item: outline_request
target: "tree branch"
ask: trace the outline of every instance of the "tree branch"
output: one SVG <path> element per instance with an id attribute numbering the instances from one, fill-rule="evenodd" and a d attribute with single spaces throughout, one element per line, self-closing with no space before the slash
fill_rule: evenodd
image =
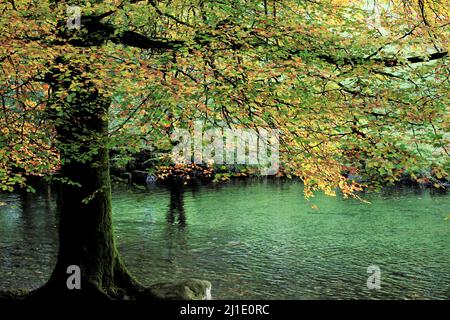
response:
<path id="1" fill-rule="evenodd" d="M 68 41 L 73 45 L 82 47 L 99 46 L 107 41 L 111 41 L 114 43 L 144 49 L 160 49 L 164 50 L 173 49 L 183 45 L 185 41 L 164 39 L 152 39 L 144 35 L 134 31 L 125 31 L 118 34 L 115 33 L 116 29 L 113 25 L 101 22 L 100 20 L 106 16 L 104 14 L 99 16 L 85 16 L 81 18 L 82 26 L 87 32 L 83 33 L 81 37 L 77 34 L 73 34 L 73 37 Z"/>
<path id="2" fill-rule="evenodd" d="M 359 65 L 365 62 L 373 61 L 377 63 L 382 64 L 387 67 L 393 67 L 401 65 L 406 62 L 411 64 L 431 61 L 448 57 L 449 53 L 446 51 L 441 52 L 436 52 L 428 55 L 420 56 L 407 57 L 404 63 L 402 60 L 395 58 L 373 58 L 369 57 L 360 59 L 356 58 L 348 58 L 338 59 L 332 56 L 323 54 L 319 55 L 318 58 L 329 63 L 340 66 L 347 65 Z"/>
<path id="3" fill-rule="evenodd" d="M 439 59 L 445 58 L 449 55 L 447 51 L 442 51 L 444 52 L 436 52 L 432 54 L 421 56 L 408 57 L 405 59 L 407 63 L 413 64 L 416 63 L 426 62 Z M 377 58 L 379 59 L 373 59 L 371 60 L 376 61 L 383 64 L 387 67 L 392 67 L 397 66 L 403 64 L 401 60 L 395 59 L 384 58 L 386 59 Z"/>

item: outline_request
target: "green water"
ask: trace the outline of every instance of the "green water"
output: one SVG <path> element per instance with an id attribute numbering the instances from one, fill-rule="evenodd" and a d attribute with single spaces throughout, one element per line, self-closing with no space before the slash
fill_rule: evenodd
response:
<path id="1" fill-rule="evenodd" d="M 205 186 L 172 192 L 165 188 L 155 188 L 145 191 L 118 189 L 113 192 L 114 221 L 118 246 L 128 267 L 143 284 L 194 277 L 211 280 L 213 287 L 212 296 L 217 299 L 385 299 L 450 299 L 450 220 L 445 219 L 450 215 L 450 194 L 409 188 L 387 190 L 382 193 L 365 196 L 371 203 L 319 195 L 308 203 L 303 197 L 301 184 L 293 182 L 254 181 L 233 183 L 217 186 Z M 41 195 L 2 195 L 0 201 L 7 204 L 0 207 L 0 290 L 19 287 L 34 288 L 44 283 L 54 265 L 57 244 L 54 199 Z M 373 264 L 381 269 L 381 289 L 367 289 L 367 268 Z"/>

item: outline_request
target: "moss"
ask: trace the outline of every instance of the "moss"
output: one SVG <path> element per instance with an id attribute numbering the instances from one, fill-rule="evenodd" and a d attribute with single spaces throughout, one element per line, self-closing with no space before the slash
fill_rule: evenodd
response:
<path id="1" fill-rule="evenodd" d="M 18 300 L 22 300 L 29 294 L 29 290 L 25 289 L 15 289 L 11 290 L 5 291 L 0 291 L 0 301 L 7 301 Z"/>

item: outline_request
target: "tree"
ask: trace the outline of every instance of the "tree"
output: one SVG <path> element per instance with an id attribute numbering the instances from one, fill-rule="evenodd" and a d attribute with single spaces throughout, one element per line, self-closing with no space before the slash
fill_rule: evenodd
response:
<path id="1" fill-rule="evenodd" d="M 283 1 L 134 1 L 45 1 L 17 0 L 2 3 L 0 48 L 2 112 L 0 178 L 2 189 L 9 190 L 15 185 L 26 185 L 26 177 L 32 174 L 45 174 L 60 166 L 61 195 L 57 203 L 60 217 L 58 261 L 50 279 L 35 295 L 59 294 L 119 298 L 124 295 L 153 297 L 127 271 L 115 247 L 111 219 L 111 187 L 109 173 L 109 149 L 120 146 L 135 150 L 145 141 L 169 147 L 168 127 L 181 126 L 191 127 L 198 117 L 212 126 L 224 123 L 242 127 L 268 127 L 281 131 L 281 155 L 285 174 L 299 176 L 304 182 L 307 197 L 319 189 L 333 195 L 338 187 L 346 197 L 362 189 L 362 184 L 348 178 L 349 173 L 369 178 L 366 185 L 396 181 L 405 170 L 413 172 L 419 167 L 430 166 L 443 177 L 448 163 L 448 51 L 448 9 L 443 1 L 420 1 L 414 6 L 402 1 L 376 1 L 371 7 L 347 1 L 330 0 L 321 2 L 293 0 Z M 68 290 L 66 286 L 68 265 L 79 265 L 82 272 L 82 290 Z M 76 4 L 81 10 L 81 27 L 72 29 L 67 24 L 67 7 Z"/>

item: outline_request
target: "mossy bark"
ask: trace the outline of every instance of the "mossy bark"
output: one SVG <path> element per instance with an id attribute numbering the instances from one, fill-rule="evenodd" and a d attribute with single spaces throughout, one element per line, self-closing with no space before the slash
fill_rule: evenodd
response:
<path id="1" fill-rule="evenodd" d="M 59 297 L 120 298 L 126 295 L 132 295 L 145 292 L 142 286 L 129 274 L 121 260 L 115 245 L 112 223 L 111 200 L 111 185 L 109 172 L 108 133 L 108 111 L 110 100 L 100 95 L 91 84 L 81 88 L 70 102 L 66 100 L 62 104 L 56 96 L 49 106 L 49 114 L 56 126 L 58 137 L 58 143 L 62 161 L 61 171 L 63 179 L 58 200 L 59 228 L 59 251 L 56 265 L 48 282 L 41 288 L 32 293 L 29 297 L 55 296 Z M 68 289 L 67 280 L 70 275 L 67 270 L 70 265 L 77 265 L 81 271 L 81 289 Z M 51 82 L 55 93 L 66 90 L 69 84 L 56 81 L 57 77 L 53 77 Z"/>

